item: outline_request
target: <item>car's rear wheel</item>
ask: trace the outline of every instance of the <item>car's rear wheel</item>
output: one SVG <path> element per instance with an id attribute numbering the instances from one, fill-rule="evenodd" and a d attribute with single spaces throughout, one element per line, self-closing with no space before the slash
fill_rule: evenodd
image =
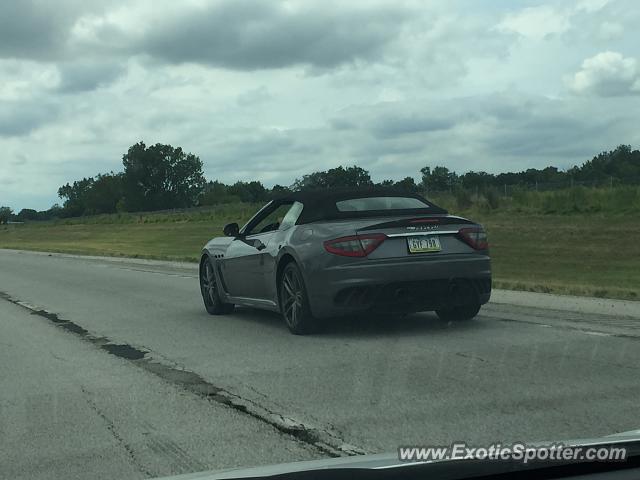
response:
<path id="1" fill-rule="evenodd" d="M 200 271 L 200 283 L 201 291 L 205 307 L 208 313 L 215 315 L 227 314 L 233 312 L 234 308 L 234 304 L 226 303 L 221 300 L 213 266 L 206 256 L 201 262 Z"/>
<path id="2" fill-rule="evenodd" d="M 471 302 L 466 304 L 442 309 L 436 310 L 436 313 L 441 320 L 448 321 L 463 321 L 473 319 L 478 313 L 481 307 L 481 305 L 477 302 Z"/>
<path id="3" fill-rule="evenodd" d="M 285 266 L 280 277 L 279 291 L 281 312 L 288 328 L 293 334 L 302 335 L 312 333 L 318 330 L 319 325 L 317 321 L 312 315 L 310 309 L 306 290 L 301 273 L 296 263 L 292 261 Z"/>

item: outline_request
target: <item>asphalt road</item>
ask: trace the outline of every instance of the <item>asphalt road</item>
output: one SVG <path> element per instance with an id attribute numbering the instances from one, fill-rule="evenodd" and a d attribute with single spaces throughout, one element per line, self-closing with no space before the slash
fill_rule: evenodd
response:
<path id="1" fill-rule="evenodd" d="M 0 478 L 143 478 L 202 470 L 285 462 L 339 455 L 393 451 L 400 445 L 464 442 L 508 442 L 593 437 L 640 428 L 640 309 L 628 301 L 618 315 L 615 305 L 608 314 L 563 309 L 540 294 L 540 306 L 489 303 L 475 321 L 447 325 L 432 314 L 417 314 L 402 318 L 366 318 L 333 320 L 322 335 L 292 337 L 276 314 L 240 308 L 232 316 L 208 316 L 201 303 L 195 265 L 72 257 L 0 250 Z"/>

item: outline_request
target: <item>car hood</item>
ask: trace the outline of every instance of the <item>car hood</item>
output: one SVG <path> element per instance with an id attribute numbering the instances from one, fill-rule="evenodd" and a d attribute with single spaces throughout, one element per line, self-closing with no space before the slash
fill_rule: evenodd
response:
<path id="1" fill-rule="evenodd" d="M 166 480 L 223 480 L 262 477 L 292 473 L 319 470 L 342 469 L 382 469 L 406 466 L 411 463 L 399 462 L 397 452 L 390 453 L 362 455 L 306 461 L 254 467 L 201 472 L 168 477 L 162 477 Z M 561 441 L 565 446 L 584 446 L 627 442 L 634 441 L 640 441 L 640 429 L 613 434 L 603 437 L 589 439 L 567 440 Z M 547 445 L 552 442 L 532 442 L 530 446 L 541 445 Z M 448 462 L 450 460 L 443 460 L 438 463 Z"/>

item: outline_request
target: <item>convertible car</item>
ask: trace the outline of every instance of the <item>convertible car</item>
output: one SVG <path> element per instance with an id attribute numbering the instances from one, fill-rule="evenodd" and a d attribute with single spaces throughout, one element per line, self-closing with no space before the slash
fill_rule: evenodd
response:
<path id="1" fill-rule="evenodd" d="M 225 236 L 212 239 L 203 247 L 200 265 L 200 287 L 206 310 L 215 315 L 232 313 L 235 304 L 279 311 L 293 334 L 312 333 L 321 327 L 323 318 L 370 312 L 402 313 L 433 310 L 445 321 L 466 320 L 475 317 L 481 306 L 489 300 L 491 291 L 491 272 L 487 236 L 482 226 L 467 219 L 452 215 L 417 194 L 387 189 L 356 190 L 352 189 L 292 193 L 267 203 L 241 228 L 234 222 L 223 227 Z"/>

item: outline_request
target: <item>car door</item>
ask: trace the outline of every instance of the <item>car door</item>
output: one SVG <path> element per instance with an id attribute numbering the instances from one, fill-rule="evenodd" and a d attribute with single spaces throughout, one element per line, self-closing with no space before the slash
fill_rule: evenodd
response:
<path id="1" fill-rule="evenodd" d="M 252 258 L 258 251 L 252 242 L 248 242 L 245 238 L 238 237 L 233 240 L 227 248 L 224 258 L 220 260 L 220 271 L 224 290 L 231 295 L 237 297 L 248 297 L 250 292 L 250 287 L 247 283 L 247 271 Z"/>
<path id="2" fill-rule="evenodd" d="M 294 226 L 303 209 L 302 203 L 298 202 L 284 204 L 278 209 L 274 213 L 278 226 L 277 230 L 270 232 L 266 247 L 261 254 L 259 263 L 257 264 L 258 271 L 255 277 L 261 280 L 255 283 L 256 289 L 255 294 L 257 298 L 264 299 L 277 302 L 277 288 L 274 280 L 277 263 L 278 253 L 280 249 L 286 242 L 288 230 Z"/>
<path id="3" fill-rule="evenodd" d="M 280 223 L 291 206 L 293 202 L 279 202 L 275 201 L 267 205 L 243 228 L 238 237 L 233 240 L 229 246 L 221 263 L 222 267 L 222 275 L 226 290 L 231 296 L 255 299 L 265 299 L 265 281 L 264 277 L 266 258 L 270 255 L 268 246 L 272 238 L 277 232 Z"/>

